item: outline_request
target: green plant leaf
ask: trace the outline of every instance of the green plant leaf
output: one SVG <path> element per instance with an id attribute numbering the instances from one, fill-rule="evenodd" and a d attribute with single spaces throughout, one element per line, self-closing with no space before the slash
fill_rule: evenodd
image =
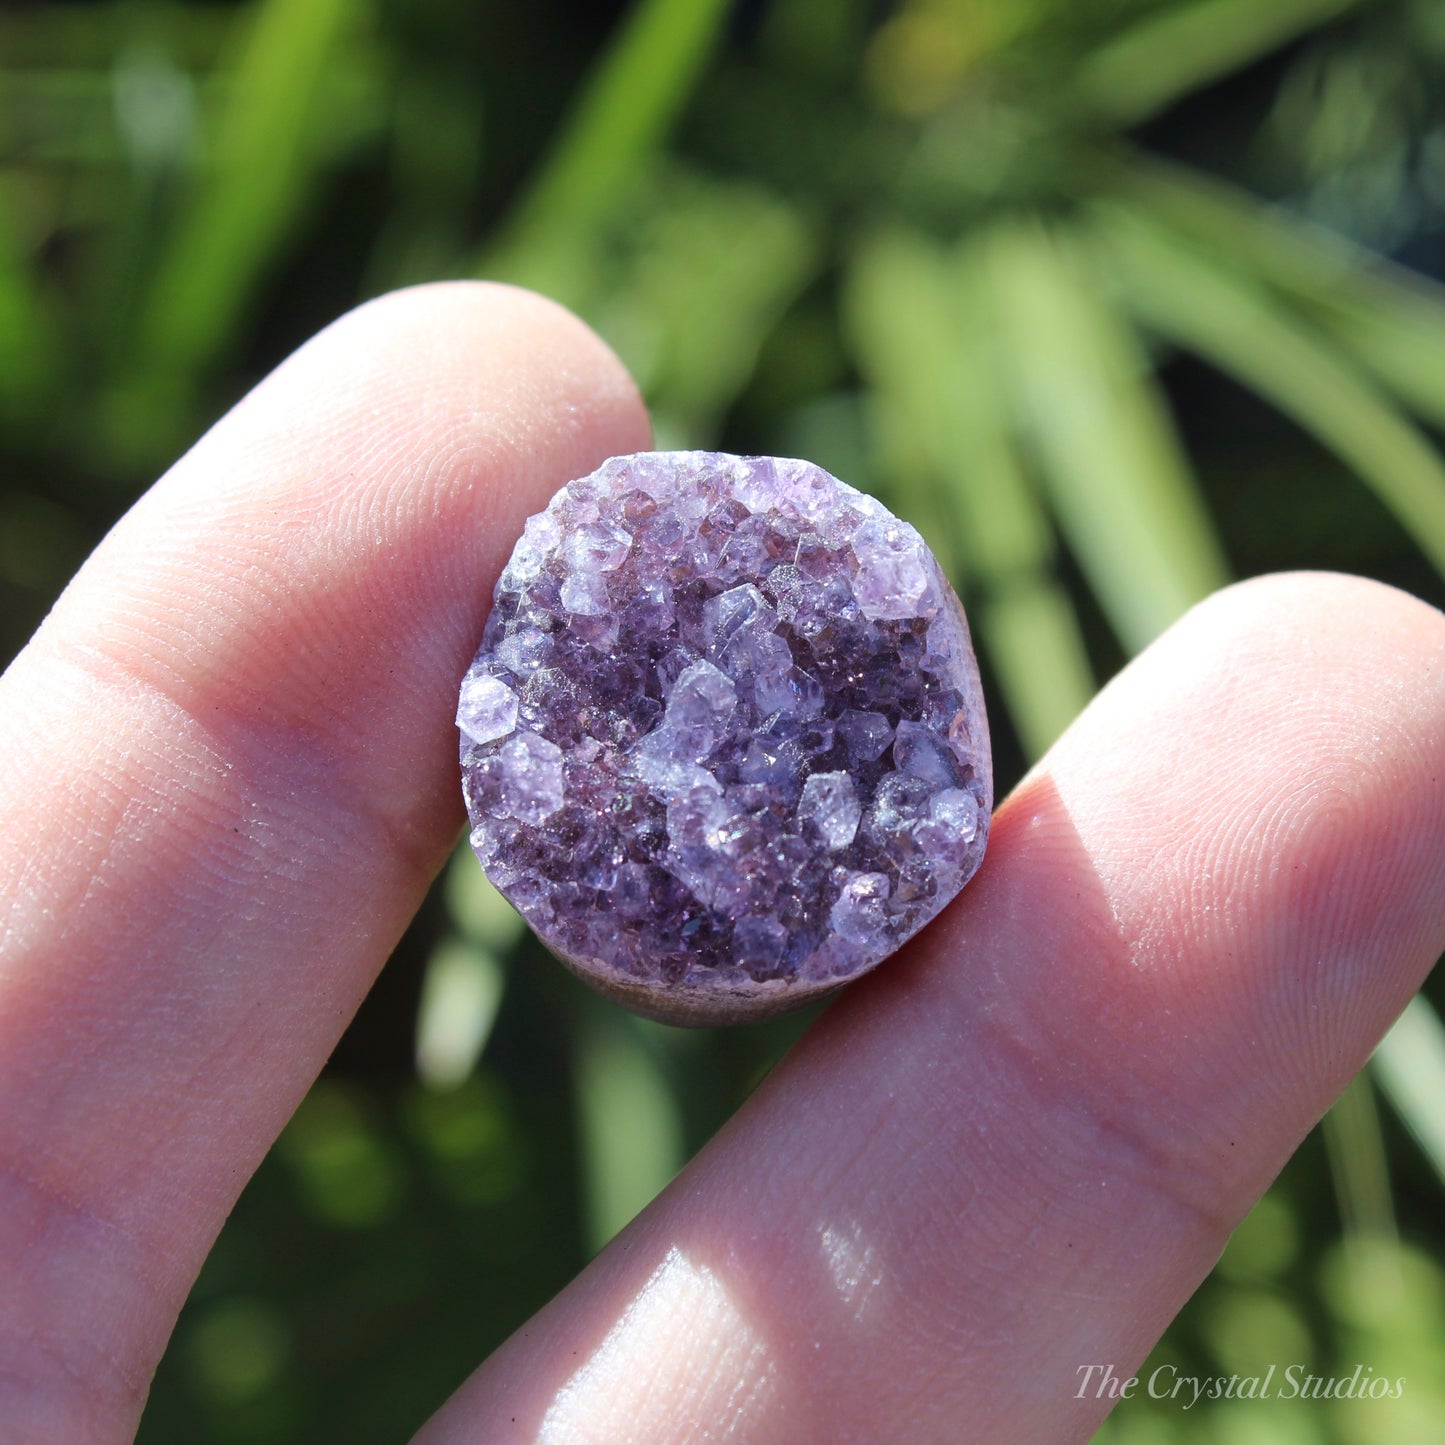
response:
<path id="1" fill-rule="evenodd" d="M 968 576 L 971 613 L 996 674 L 1020 741 L 1029 757 L 1038 757 L 1085 704 L 1095 688 L 1073 605 L 1053 574 L 1054 538 L 1012 445 L 996 395 L 986 294 L 971 251 L 952 257 L 916 235 L 901 231 L 876 236 L 858 251 L 849 273 L 844 307 L 855 352 L 875 391 L 875 413 L 899 492 L 950 572 Z"/>
<path id="2" fill-rule="evenodd" d="M 646 191 L 617 247 L 626 252 L 620 274 L 583 314 L 620 353 L 652 407 L 659 438 L 670 444 L 698 445 L 714 441 L 722 414 L 751 378 L 762 343 L 787 307 L 817 271 L 818 248 L 809 226 L 790 204 L 762 187 L 726 184 L 670 170 Z"/>
<path id="3" fill-rule="evenodd" d="M 222 104 L 208 129 L 209 144 L 173 219 L 155 241 L 134 317 L 126 304 L 117 307 L 113 371 L 101 407 L 96 448 L 125 469 L 146 468 L 187 439 L 193 425 L 196 398 L 209 368 L 234 344 L 255 291 L 308 210 L 338 133 L 352 140 L 364 129 L 359 117 L 380 118 L 379 88 L 350 43 L 370 10 L 369 0 L 263 0 L 241 12 L 238 46 L 212 90 Z"/>
<path id="4" fill-rule="evenodd" d="M 1123 126 L 1135 125 L 1189 93 L 1230 74 L 1344 12 L 1357 7 L 1361 0 L 1195 0 L 1188 4 L 1163 6 L 1083 59 L 1077 72 L 1072 94 L 1087 110 Z"/>
<path id="5" fill-rule="evenodd" d="M 576 1084 L 585 1180 L 589 1244 L 599 1250 L 656 1196 L 685 1162 L 683 1128 L 679 1111 L 646 1024 L 589 998 L 582 1004 L 576 1058 Z"/>
<path id="6" fill-rule="evenodd" d="M 62 357 L 53 306 L 28 255 L 17 226 L 16 183 L 10 176 L 0 176 L 0 417 L 11 422 L 47 414 L 45 400 L 59 382 Z"/>
<path id="7" fill-rule="evenodd" d="M 1035 762 L 1083 709 L 1096 688 L 1072 599 L 1064 588 L 1048 574 L 1021 577 L 983 597 L 977 622 L 1026 757 Z"/>
<path id="8" fill-rule="evenodd" d="M 505 991 L 505 974 L 501 962 L 491 950 L 469 939 L 447 938 L 437 945 L 427 960 L 418 1007 L 415 1037 L 415 1061 L 418 1076 L 426 1086 L 441 1090 L 457 1088 L 473 1073 L 486 1045 Z"/>
<path id="9" fill-rule="evenodd" d="M 1040 458 L 1041 474 L 1061 526 L 1122 643 L 1138 651 L 1193 604 L 1228 580 L 1228 571 L 1211 522 L 1152 376 L 1144 348 L 1130 326 L 1100 301 L 1099 286 L 1066 236 L 1037 224 L 996 227 L 989 244 L 988 265 L 1019 419 Z"/>
<path id="10" fill-rule="evenodd" d="M 1424 996 L 1415 996 L 1377 1049 L 1371 1067 L 1383 1093 L 1415 1138 L 1441 1181 L 1445 1183 L 1445 1026 Z"/>
<path id="11" fill-rule="evenodd" d="M 1321 325 L 1405 404 L 1435 425 L 1445 426 L 1445 287 L 1362 250 L 1345 239 L 1263 204 L 1230 186 L 1181 169 L 1135 157 L 1118 172 L 1111 187 L 1121 199 L 1189 239 L 1210 256 L 1270 286 Z"/>
<path id="12" fill-rule="evenodd" d="M 1372 383 L 1329 337 L 1291 314 L 1267 290 L 1249 283 L 1130 213 L 1106 206 L 1099 209 L 1102 244 L 1115 259 L 1119 289 L 1145 325 L 1219 367 L 1270 401 L 1348 463 L 1394 513 L 1439 570 L 1445 574 L 1445 465 L 1427 438 Z"/>
<path id="13" fill-rule="evenodd" d="M 889 489 L 898 505 L 922 531 L 940 561 L 955 580 L 985 548 L 967 545 L 967 526 L 956 527 L 945 511 L 945 498 L 956 494 L 959 450 L 973 441 L 952 403 L 960 387 L 956 336 L 949 321 L 950 297 L 943 255 L 930 241 L 900 229 L 874 235 L 858 247 L 849 268 L 843 302 L 847 334 L 860 367 L 873 389 L 869 418 L 886 458 Z"/>
<path id="14" fill-rule="evenodd" d="M 1386 1153 L 1370 1075 L 1364 1071 L 1354 1079 L 1320 1122 L 1336 1198 L 1339 1203 L 1342 1223 L 1347 1236 L 1398 1239 Z"/>
<path id="15" fill-rule="evenodd" d="M 576 305 L 577 275 L 584 267 L 580 259 L 645 170 L 677 114 L 688 99 L 720 33 L 730 8 L 725 0 L 638 0 L 574 105 L 549 156 L 505 226 L 502 240 L 479 260 L 480 273 L 540 289 Z"/>
<path id="16" fill-rule="evenodd" d="M 150 303 L 142 318 L 139 338 L 142 358 L 179 370 L 200 366 L 232 331 L 253 285 L 296 220 L 322 154 L 317 138 L 328 122 L 320 102 L 340 67 L 343 48 L 368 8 L 365 0 L 265 0 L 248 15 L 249 29 L 229 72 L 225 108 L 214 125 L 213 156 L 161 255 Z"/>

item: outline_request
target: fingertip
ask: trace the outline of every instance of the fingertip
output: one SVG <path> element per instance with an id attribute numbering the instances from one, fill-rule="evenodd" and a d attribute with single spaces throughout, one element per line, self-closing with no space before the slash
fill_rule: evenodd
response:
<path id="1" fill-rule="evenodd" d="M 1068 732 L 1040 770 L 1056 790 L 1090 872 L 1101 881 L 1121 943 L 1112 968 L 1096 972 L 1120 1007 L 1146 998 L 1160 1039 L 1147 1092 L 1161 1098 L 1178 1079 L 1184 1095 L 1231 1077 L 1255 1108 L 1307 1123 L 1360 1065 L 1445 944 L 1445 616 L 1415 597 L 1378 582 L 1339 574 L 1293 573 L 1261 577 L 1223 590 L 1202 603 L 1115 680 Z M 1188 1029 L 1189 1049 L 1173 1046 L 1180 1029 Z"/>
<path id="2" fill-rule="evenodd" d="M 380 358 L 392 374 L 416 372 L 425 386 L 427 368 L 433 368 L 444 392 L 458 382 L 465 387 L 468 372 L 485 364 L 486 355 L 524 350 L 544 363 L 517 401 L 519 407 L 562 403 L 553 416 L 557 426 L 609 454 L 648 448 L 651 437 L 650 422 L 639 391 L 623 363 L 595 331 L 570 310 L 539 293 L 503 283 L 480 280 L 450 280 L 402 288 L 369 300 L 341 317 L 309 343 L 331 364 L 336 355 Z"/>
<path id="3" fill-rule="evenodd" d="M 521 349 L 549 361 L 553 380 L 576 409 L 577 423 L 615 431 L 618 444 L 635 450 L 647 446 L 651 430 L 642 398 L 625 366 L 601 337 L 572 311 L 542 294 L 500 282 L 462 279 L 423 283 L 383 293 L 345 312 L 307 342 L 257 390 L 278 390 L 305 369 L 313 380 L 337 372 L 352 387 L 360 375 L 427 380 L 428 371 L 445 392 L 465 380 L 469 365 L 485 360 L 478 349 L 503 353 Z M 543 393 L 534 389 L 524 400 L 539 401 Z"/>
<path id="4" fill-rule="evenodd" d="M 1351 574 L 1322 571 L 1293 571 L 1259 575 L 1227 586 L 1197 604 L 1185 620 L 1186 625 L 1218 629 L 1256 630 L 1262 616 L 1276 620 L 1280 639 L 1309 645 L 1352 648 L 1375 655 L 1412 649 L 1421 662 L 1436 669 L 1445 650 L 1445 614 L 1419 597 L 1382 581 Z"/>

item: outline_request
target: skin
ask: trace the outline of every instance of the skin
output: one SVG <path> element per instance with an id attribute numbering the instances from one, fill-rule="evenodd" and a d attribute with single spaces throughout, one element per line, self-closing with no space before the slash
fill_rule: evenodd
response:
<path id="1" fill-rule="evenodd" d="M 989 856 L 975 882 L 908 950 L 846 993 L 697 1160 L 580 1278 L 480 1368 L 421 1433 L 423 1442 L 1085 1440 L 1106 1403 L 1077 1397 L 1079 1365 L 1104 1360 L 1128 1375 L 1207 1271 L 1233 1228 L 1366 1057 L 1445 946 L 1445 618 L 1420 602 L 1365 580 L 1313 575 L 1259 579 L 1205 602 L 1111 684 L 997 813 Z M 0 687 L 0 1436 L 17 1445 L 127 1440 L 174 1319 L 229 1207 L 325 1059 L 453 843 L 461 819 L 452 710 L 497 571 L 523 521 L 563 481 L 649 441 L 646 416 L 621 366 L 581 324 L 535 296 L 477 284 L 403 292 L 353 312 L 300 351 L 194 447 L 105 540 Z"/>

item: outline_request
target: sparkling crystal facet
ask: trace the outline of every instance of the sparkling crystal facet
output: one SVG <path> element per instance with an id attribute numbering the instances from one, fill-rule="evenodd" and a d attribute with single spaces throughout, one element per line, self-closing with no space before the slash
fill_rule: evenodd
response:
<path id="1" fill-rule="evenodd" d="M 821 995 L 872 967 L 936 914 L 977 869 L 986 843 L 993 790 L 986 717 L 963 611 L 918 533 L 875 501 L 804 461 L 693 452 L 621 456 L 566 487 L 527 526 L 500 578 L 481 647 L 463 683 L 457 717 L 472 842 L 489 875 L 552 949 L 582 976 L 641 1012 L 681 1023 L 761 1017 Z"/>

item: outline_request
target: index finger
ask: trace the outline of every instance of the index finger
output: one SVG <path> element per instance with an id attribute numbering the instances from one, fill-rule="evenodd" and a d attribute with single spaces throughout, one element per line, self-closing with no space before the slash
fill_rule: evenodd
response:
<path id="1" fill-rule="evenodd" d="M 460 283 L 400 293 L 355 311 L 301 350 L 208 434 L 116 527 L 0 682 L 0 938 L 0 1434 L 11 1440 L 127 1439 L 178 1308 L 236 1194 L 322 1064 L 440 865 L 461 823 L 454 724 L 455 688 L 475 646 L 493 580 L 524 520 L 564 481 L 649 440 L 641 403 L 620 364 L 588 330 L 558 307 L 509 288 Z"/>

